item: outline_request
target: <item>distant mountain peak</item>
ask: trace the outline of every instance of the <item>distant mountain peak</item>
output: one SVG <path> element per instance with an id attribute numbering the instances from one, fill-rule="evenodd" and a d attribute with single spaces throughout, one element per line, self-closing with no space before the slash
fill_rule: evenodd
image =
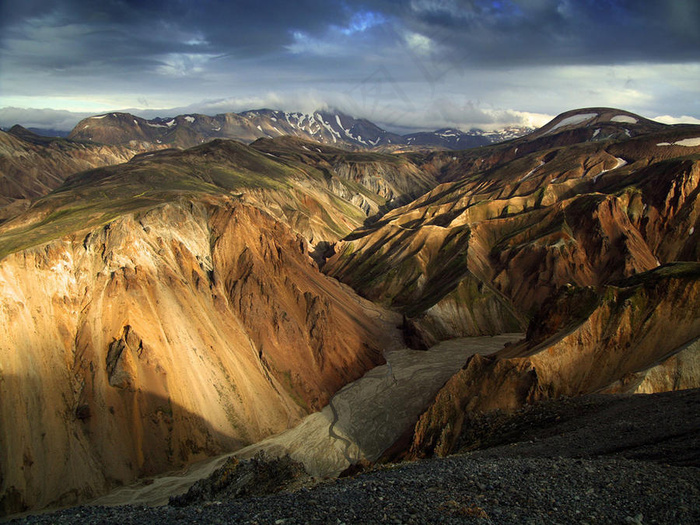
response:
<path id="1" fill-rule="evenodd" d="M 616 140 L 633 137 L 645 133 L 665 130 L 667 126 L 622 109 L 603 107 L 578 108 L 577 109 L 565 112 L 557 116 L 532 134 L 532 138 L 550 141 L 553 136 L 564 137 L 566 143 L 593 141 Z"/>
<path id="2" fill-rule="evenodd" d="M 582 108 L 565 112 L 556 117 L 537 131 L 541 136 L 579 128 L 589 128 L 604 125 L 622 126 L 623 125 L 642 125 L 655 127 L 662 130 L 665 126 L 630 112 L 614 108 L 606 108 L 594 107 L 592 108 Z"/>
<path id="3" fill-rule="evenodd" d="M 58 135 L 49 133 L 39 134 L 35 130 L 26 128 L 18 124 L 16 124 L 10 128 L 7 132 L 8 133 L 32 143 L 37 144 L 44 144 L 59 139 Z"/>
<path id="4" fill-rule="evenodd" d="M 236 113 L 226 113 L 210 116 L 194 113 L 168 118 L 160 117 L 148 120 L 124 112 L 112 112 L 89 117 L 79 122 L 70 134 L 68 138 L 108 144 L 151 143 L 183 148 L 190 147 L 219 138 L 234 139 L 247 144 L 261 138 L 274 138 L 287 135 L 303 138 L 347 149 L 367 149 L 407 147 L 412 148 L 464 149 L 485 145 L 520 136 L 533 130 L 526 128 L 514 128 L 509 131 L 500 132 L 462 131 L 451 126 L 439 130 L 400 135 L 383 129 L 368 119 L 354 117 L 336 109 L 321 108 L 311 113 L 291 112 L 262 108 Z"/>

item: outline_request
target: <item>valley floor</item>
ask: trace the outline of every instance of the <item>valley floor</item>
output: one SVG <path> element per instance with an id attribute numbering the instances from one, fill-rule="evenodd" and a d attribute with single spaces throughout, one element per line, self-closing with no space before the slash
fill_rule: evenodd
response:
<path id="1" fill-rule="evenodd" d="M 700 429 L 700 389 L 651 395 L 627 396 L 589 396 L 544 403 L 521 411 L 515 416 L 481 422 L 479 439 L 501 441 L 497 446 L 450 457 L 382 467 L 355 477 L 324 482 L 312 488 L 248 499 L 209 502 L 182 508 L 130 506 L 120 507 L 78 507 L 47 515 L 24 518 L 21 523 L 224 523 L 294 524 L 299 523 L 482 523 L 514 524 L 531 523 L 652 523 L 676 524 L 700 523 L 700 471 L 698 464 Z"/>
<path id="2" fill-rule="evenodd" d="M 441 342 L 427 351 L 400 349 L 385 352 L 387 364 L 373 368 L 361 378 L 347 385 L 338 392 L 324 409 L 308 416 L 296 427 L 238 451 L 234 455 L 240 458 L 249 458 L 263 451 L 270 457 L 288 454 L 295 460 L 303 463 L 307 471 L 317 478 L 334 477 L 354 463 L 363 460 L 374 461 L 410 427 L 429 404 L 438 390 L 464 363 L 473 353 L 489 354 L 524 336 L 516 333 L 493 336 L 461 338 Z M 90 504 L 113 505 L 135 504 L 164 505 L 171 496 L 184 493 L 195 481 L 205 478 L 224 464 L 229 455 L 224 455 L 191 466 L 183 472 L 161 476 L 117 489 Z"/>

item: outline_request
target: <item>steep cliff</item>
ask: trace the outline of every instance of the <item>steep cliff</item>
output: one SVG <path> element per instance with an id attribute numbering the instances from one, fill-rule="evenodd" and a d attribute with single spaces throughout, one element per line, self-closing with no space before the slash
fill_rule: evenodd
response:
<path id="1" fill-rule="evenodd" d="M 142 476 L 175 469 L 199 458 L 241 446 L 294 425 L 304 415 L 321 407 L 336 390 L 382 361 L 382 351 L 395 343 L 396 329 L 346 287 L 321 274 L 310 257 L 305 239 L 258 207 L 249 205 L 185 170 L 179 172 L 165 162 L 161 168 L 138 162 L 82 175 L 69 180 L 60 191 L 40 200 L 31 211 L 5 225 L 0 240 L 4 259 L 0 260 L 1 316 L 6 330 L 0 341 L 0 507 L 4 513 L 80 501 Z"/>

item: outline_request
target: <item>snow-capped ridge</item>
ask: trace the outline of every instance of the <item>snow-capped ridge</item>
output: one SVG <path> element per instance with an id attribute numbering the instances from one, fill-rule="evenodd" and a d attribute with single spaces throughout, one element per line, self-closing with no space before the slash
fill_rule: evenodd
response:
<path id="1" fill-rule="evenodd" d="M 168 118 L 156 118 L 148 120 L 126 113 L 114 113 L 99 115 L 81 121 L 71 134 L 72 138 L 112 144 L 123 144 L 133 141 L 148 142 L 186 148 L 218 138 L 227 138 L 249 143 L 261 138 L 289 135 L 352 149 L 371 149 L 387 147 L 392 151 L 401 151 L 401 146 L 435 149 L 464 149 L 486 145 L 521 136 L 533 130 L 513 127 L 489 132 L 473 129 L 466 132 L 452 126 L 437 130 L 402 135 L 385 130 L 367 119 L 354 117 L 336 109 L 322 109 L 309 113 L 282 111 L 263 108 L 250 110 L 239 113 L 226 113 L 210 116 L 199 114 L 186 114 Z M 175 133 L 175 127 L 188 129 L 187 133 Z M 102 120 L 98 132 L 92 129 Z M 92 124 L 88 135 L 88 121 Z"/>

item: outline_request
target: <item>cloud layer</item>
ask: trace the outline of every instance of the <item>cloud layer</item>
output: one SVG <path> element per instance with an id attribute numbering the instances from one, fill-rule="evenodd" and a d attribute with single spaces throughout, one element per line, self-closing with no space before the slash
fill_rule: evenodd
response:
<path id="1" fill-rule="evenodd" d="M 0 106 L 51 108 L 91 112 L 124 108 L 155 109 L 217 105 L 226 110 L 241 110 L 240 101 L 251 101 L 247 108 L 268 105 L 285 109 L 308 109 L 311 104 L 330 105 L 397 127 L 450 123 L 468 127 L 524 122 L 532 115 L 551 115 L 571 108 L 593 105 L 618 106 L 647 115 L 700 116 L 697 86 L 700 82 L 700 4 L 695 0 L 424 0 L 347 2 L 338 0 L 271 1 L 261 8 L 259 2 L 211 0 L 102 0 L 10 0 L 0 3 Z"/>

